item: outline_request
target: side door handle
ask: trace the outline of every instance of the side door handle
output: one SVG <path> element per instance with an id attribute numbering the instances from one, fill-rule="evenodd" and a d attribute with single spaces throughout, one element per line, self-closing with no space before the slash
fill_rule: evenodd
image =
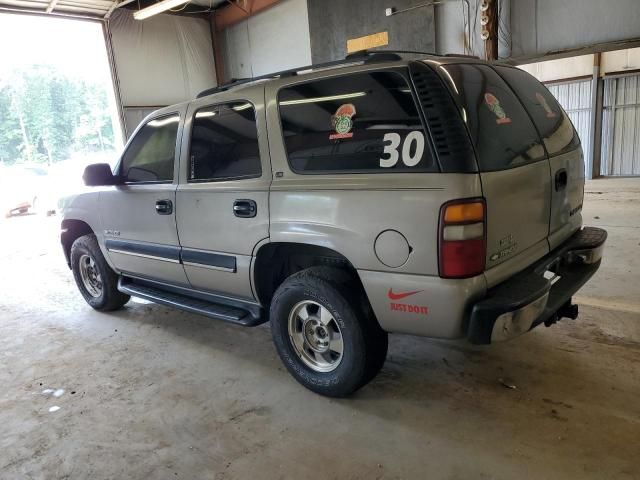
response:
<path id="1" fill-rule="evenodd" d="M 162 199 L 164 200 L 158 200 L 155 205 L 156 212 L 161 215 L 169 215 L 173 213 L 173 204 L 171 200 L 167 199 Z"/>
<path id="2" fill-rule="evenodd" d="M 565 169 L 561 169 L 556 172 L 555 177 L 555 191 L 559 191 L 563 189 L 567 186 L 568 180 L 568 175 L 566 170 Z"/>
<path id="3" fill-rule="evenodd" d="M 245 218 L 252 218 L 256 216 L 257 212 L 257 205 L 255 201 L 250 199 L 239 199 L 234 201 L 233 208 L 233 212 L 236 217 Z"/>

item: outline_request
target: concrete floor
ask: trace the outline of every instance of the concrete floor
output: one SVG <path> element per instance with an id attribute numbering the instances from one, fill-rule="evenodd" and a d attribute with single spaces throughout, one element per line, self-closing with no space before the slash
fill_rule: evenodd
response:
<path id="1" fill-rule="evenodd" d="M 108 315 L 91 311 L 78 294 L 57 243 L 57 218 L 23 217 L 0 221 L 0 428 L 0 478 L 141 479 L 259 478 L 388 479 L 402 478 L 491 479 L 636 479 L 640 477 L 640 178 L 591 181 L 585 193 L 584 223 L 606 227 L 610 234 L 604 266 L 580 294 L 581 318 L 537 330 L 511 342 L 488 347 L 392 335 L 388 360 L 378 378 L 351 399 L 333 400 L 317 396 L 298 385 L 283 369 L 271 343 L 268 326 L 244 329 L 154 305 L 132 302 L 122 311 Z"/>

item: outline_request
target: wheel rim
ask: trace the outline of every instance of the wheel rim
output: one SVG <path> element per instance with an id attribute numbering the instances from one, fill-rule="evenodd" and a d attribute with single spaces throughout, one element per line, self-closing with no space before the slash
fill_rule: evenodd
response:
<path id="1" fill-rule="evenodd" d="M 97 298 L 102 295 L 102 288 L 103 286 L 101 276 L 94 260 L 90 255 L 84 254 L 79 258 L 79 267 L 81 279 L 86 290 L 92 297 Z"/>
<path id="2" fill-rule="evenodd" d="M 343 358 L 343 339 L 339 325 L 329 310 L 317 302 L 306 300 L 296 304 L 292 309 L 288 321 L 288 332 L 291 343 L 296 353 L 307 366 L 316 372 L 330 372 L 337 368 Z"/>

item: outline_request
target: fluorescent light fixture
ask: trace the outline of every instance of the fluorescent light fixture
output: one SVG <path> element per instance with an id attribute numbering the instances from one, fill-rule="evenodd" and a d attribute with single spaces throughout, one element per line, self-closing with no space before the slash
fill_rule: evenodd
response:
<path id="1" fill-rule="evenodd" d="M 160 127 L 179 122 L 180 117 L 176 115 L 174 116 L 173 116 L 157 119 L 151 121 L 146 125 L 153 127 Z"/>
<path id="2" fill-rule="evenodd" d="M 339 100 L 348 99 L 360 97 L 367 95 L 367 92 L 355 92 L 353 93 L 339 95 L 320 97 L 308 98 L 293 100 L 284 101 L 280 102 L 281 106 L 302 104 L 311 103 L 317 103 L 322 102 Z"/>
<path id="3" fill-rule="evenodd" d="M 238 105 L 233 107 L 233 110 L 236 111 L 241 111 L 252 107 L 252 104 L 250 103 L 243 103 L 245 104 Z"/>
<path id="4" fill-rule="evenodd" d="M 459 95 L 459 92 L 457 88 L 456 84 L 450 74 L 447 70 L 447 69 L 442 66 L 439 66 L 439 69 L 444 73 L 448 80 L 451 85 L 457 94 Z"/>
<path id="5" fill-rule="evenodd" d="M 189 2 L 191 0 L 163 0 L 150 6 L 134 12 L 133 16 L 137 20 L 142 20 L 176 7 Z"/>
<path id="6" fill-rule="evenodd" d="M 195 116 L 197 118 L 205 118 L 212 117 L 218 114 L 214 111 L 200 111 L 202 112 L 197 112 Z"/>

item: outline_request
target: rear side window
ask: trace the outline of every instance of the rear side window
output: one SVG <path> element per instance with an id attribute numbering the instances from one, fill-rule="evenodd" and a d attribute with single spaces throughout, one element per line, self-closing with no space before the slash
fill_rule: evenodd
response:
<path id="1" fill-rule="evenodd" d="M 177 134 L 180 119 L 178 114 L 175 114 L 154 119 L 145 124 L 136 134 L 129 145 L 122 158 L 121 167 L 121 174 L 127 183 L 154 182 L 169 182 L 173 181 L 175 153 Z"/>
<path id="2" fill-rule="evenodd" d="M 244 102 L 238 102 L 204 108 L 197 111 L 194 116 L 191 136 L 190 153 L 190 162 L 188 178 L 190 182 L 197 182 L 239 179 L 259 177 L 261 173 L 261 168 L 255 110 L 252 104 Z"/>
<path id="3" fill-rule="evenodd" d="M 577 148 L 580 144 L 579 138 L 568 116 L 547 88 L 526 72 L 515 68 L 503 67 L 496 67 L 497 71 L 509 84 L 517 94 L 529 113 L 543 140 L 546 148 L 551 157 Z"/>
<path id="4" fill-rule="evenodd" d="M 389 71 L 355 74 L 297 84 L 280 90 L 278 100 L 285 145 L 290 165 L 295 172 L 302 173 L 424 172 L 437 170 L 433 155 L 423 127 L 408 83 L 400 73 Z"/>
<path id="5" fill-rule="evenodd" d="M 490 67 L 483 65 L 462 65 L 457 64 L 445 66 L 446 70 L 452 78 L 455 85 L 455 91 L 463 109 L 462 116 L 466 122 L 477 153 L 480 171 L 492 171 L 509 169 L 545 159 L 546 155 L 540 139 L 527 113 L 514 93 L 501 77 Z"/>

